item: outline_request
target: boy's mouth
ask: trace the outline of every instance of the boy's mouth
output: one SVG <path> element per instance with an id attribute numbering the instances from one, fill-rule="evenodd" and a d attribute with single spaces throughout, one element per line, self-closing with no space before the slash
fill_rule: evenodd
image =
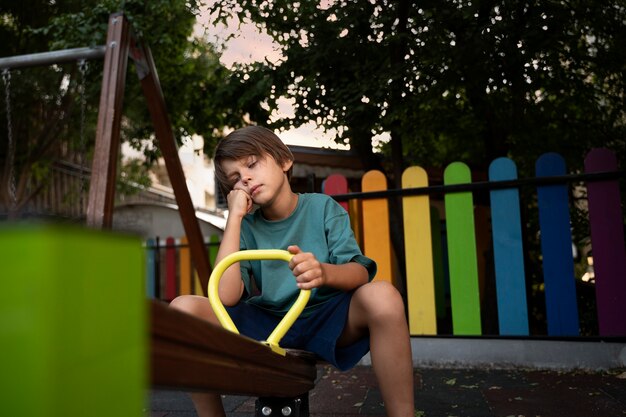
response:
<path id="1" fill-rule="evenodd" d="M 256 185 L 251 188 L 250 189 L 250 196 L 254 196 L 260 188 L 262 186 L 258 185 Z"/>

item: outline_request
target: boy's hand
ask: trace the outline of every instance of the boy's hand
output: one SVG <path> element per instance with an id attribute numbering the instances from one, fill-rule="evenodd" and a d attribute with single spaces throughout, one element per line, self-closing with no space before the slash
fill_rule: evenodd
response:
<path id="1" fill-rule="evenodd" d="M 311 252 L 303 252 L 297 245 L 293 245 L 286 248 L 293 256 L 289 263 L 289 267 L 295 276 L 298 288 L 303 289 L 310 289 L 322 286 L 326 284 L 326 278 L 321 264 Z"/>
<path id="2" fill-rule="evenodd" d="M 229 192 L 227 198 L 229 213 L 229 215 L 238 215 L 242 217 L 251 211 L 253 204 L 252 199 L 248 193 L 243 190 L 239 189 L 234 189 Z"/>

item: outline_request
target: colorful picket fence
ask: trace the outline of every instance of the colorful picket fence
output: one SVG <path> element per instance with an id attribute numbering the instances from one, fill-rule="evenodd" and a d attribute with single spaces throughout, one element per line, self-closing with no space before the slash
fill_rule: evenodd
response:
<path id="1" fill-rule="evenodd" d="M 452 321 L 452 332 L 456 335 L 481 335 L 481 295 L 478 264 L 482 262 L 477 245 L 477 233 L 483 231 L 486 216 L 474 205 L 472 189 L 489 189 L 490 223 L 495 278 L 499 335 L 529 336 L 529 314 L 526 296 L 527 274 L 525 270 L 519 190 L 521 184 L 536 186 L 546 310 L 547 334 L 551 336 L 579 336 L 579 321 L 572 249 L 568 182 L 576 178 L 586 181 L 591 242 L 593 251 L 599 336 L 626 336 L 626 255 L 623 218 L 621 209 L 617 160 L 613 153 L 605 149 L 594 149 L 585 158 L 585 175 L 568 176 L 563 158 L 554 152 L 543 155 L 536 161 L 536 178 L 518 182 L 516 164 L 506 157 L 494 160 L 489 167 L 489 182 L 473 188 L 470 170 L 464 163 L 454 162 L 444 170 L 444 187 L 429 187 L 425 170 L 419 167 L 407 167 L 402 178 L 403 189 L 410 191 L 403 195 L 403 213 L 407 299 L 410 331 L 414 335 L 437 335 L 437 317 L 441 316 L 443 277 L 447 274 Z M 382 266 L 377 278 L 396 282 L 391 266 L 394 261 L 390 248 L 380 242 L 390 243 L 388 198 L 379 193 L 369 201 L 364 194 L 354 193 L 354 198 L 363 198 L 361 213 L 351 211 L 351 215 L 362 217 L 362 236 L 364 252 Z M 387 190 L 384 177 L 381 172 L 367 172 L 363 178 L 362 192 Z M 327 192 L 344 201 L 351 198 L 347 187 L 342 188 L 334 182 L 347 183 L 336 176 L 326 180 Z M 445 192 L 443 214 L 432 206 L 432 193 Z M 440 213 L 445 216 L 445 234 L 441 235 L 437 226 Z"/>
<path id="2" fill-rule="evenodd" d="M 186 236 L 175 238 L 171 236 L 164 239 L 156 238 L 150 238 L 145 242 L 146 254 L 146 293 L 149 298 L 158 298 L 169 302 L 179 295 L 196 294 L 201 296 L 205 292 L 194 268 L 190 250 Z M 204 239 L 211 265 L 214 266 L 220 239 L 216 234 Z"/>
<path id="3" fill-rule="evenodd" d="M 430 186 L 426 171 L 419 167 L 407 167 L 402 178 L 402 197 L 406 296 L 411 335 L 438 335 L 437 319 L 443 316 L 448 302 L 453 335 L 482 335 L 481 318 L 481 299 L 487 296 L 479 273 L 489 267 L 494 270 L 498 325 L 498 334 L 505 336 L 529 336 L 529 302 L 526 297 L 528 276 L 525 263 L 520 187 L 535 187 L 536 191 L 545 297 L 547 332 L 548 336 L 579 336 L 579 322 L 570 226 L 570 182 L 574 180 L 586 182 L 591 242 L 593 251 L 599 336 L 626 336 L 626 253 L 619 187 L 619 169 L 615 155 L 603 148 L 590 151 L 585 160 L 585 173 L 577 176 L 566 175 L 565 163 L 560 155 L 553 153 L 543 155 L 536 161 L 536 178 L 518 180 L 515 161 L 500 157 L 490 164 L 487 182 L 472 183 L 471 173 L 466 164 L 454 162 L 445 169 L 443 186 Z M 365 254 L 378 262 L 378 278 L 398 284 L 398 270 L 391 244 L 389 197 L 386 180 L 382 172 L 370 171 L 362 177 L 362 193 L 349 193 L 347 180 L 339 175 L 330 175 L 324 183 L 324 192 L 335 196 L 350 214 L 353 228 Z M 163 241 L 148 240 L 147 288 L 149 296 L 170 300 L 179 294 L 202 294 L 184 237 L 177 240 L 170 237 Z M 489 207 L 483 210 L 474 203 L 475 190 L 488 190 Z M 210 259 L 214 262 L 219 238 L 213 235 L 207 243 Z M 487 265 L 483 255 L 485 239 L 489 242 L 493 255 L 492 265 Z M 438 202 L 434 196 L 442 193 L 444 202 Z"/>

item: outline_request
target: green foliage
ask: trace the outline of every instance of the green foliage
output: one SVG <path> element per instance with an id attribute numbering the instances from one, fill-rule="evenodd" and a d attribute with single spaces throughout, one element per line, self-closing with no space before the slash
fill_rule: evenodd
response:
<path id="1" fill-rule="evenodd" d="M 127 195 L 131 195 L 139 193 L 143 189 L 147 188 L 151 185 L 151 181 L 144 168 L 143 160 L 137 159 L 131 159 L 124 164 L 120 171 L 119 179 L 116 184 L 116 191 L 121 194 Z"/>
<path id="2" fill-rule="evenodd" d="M 314 121 L 320 127 L 339 130 L 337 141 L 349 140 L 354 147 L 367 148 L 373 133 L 391 132 L 391 143 L 385 151 L 393 155 L 393 166 L 415 164 L 442 166 L 459 159 L 483 169 L 497 156 L 511 156 L 517 160 L 523 175 L 532 175 L 535 158 L 545 151 L 562 152 L 573 169 L 579 168 L 584 154 L 592 147 L 607 146 L 616 150 L 624 160 L 626 117 L 624 103 L 626 49 L 622 46 L 626 35 L 624 0 L 597 2 L 581 1 L 425 1 L 391 0 L 310 2 L 254 0 L 220 0 L 212 7 L 222 21 L 232 14 L 263 27 L 282 49 L 283 59 L 257 68 L 272 80 L 267 103 L 273 110 L 280 95 L 296 100 L 296 117 L 274 122 L 275 127 L 291 127 Z"/>

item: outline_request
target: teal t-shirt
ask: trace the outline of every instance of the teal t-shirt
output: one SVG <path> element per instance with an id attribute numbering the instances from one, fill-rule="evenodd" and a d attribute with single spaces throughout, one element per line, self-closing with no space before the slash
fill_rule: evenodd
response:
<path id="1" fill-rule="evenodd" d="M 259 209 L 243 218 L 240 243 L 241 250 L 254 249 L 286 249 L 291 245 L 297 245 L 305 252 L 312 252 L 321 263 L 342 264 L 355 261 L 367 269 L 371 282 L 376 272 L 376 265 L 374 261 L 364 256 L 356 242 L 351 228 L 348 214 L 337 202 L 325 194 L 311 194 L 298 194 L 298 201 L 296 209 L 288 218 L 277 221 L 269 221 L 263 218 Z M 245 302 L 255 305 L 277 315 L 284 315 L 296 299 L 300 291 L 296 284 L 294 275 L 285 261 L 264 260 L 262 261 L 244 261 L 240 262 L 242 277 L 246 291 Z M 327 286 L 313 289 L 303 316 L 310 314 L 318 306 L 341 291 Z"/>

